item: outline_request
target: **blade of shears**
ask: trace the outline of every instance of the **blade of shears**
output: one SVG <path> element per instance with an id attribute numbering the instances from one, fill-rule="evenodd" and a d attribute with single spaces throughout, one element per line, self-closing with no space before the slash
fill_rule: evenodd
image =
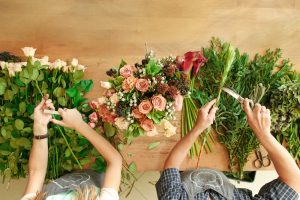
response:
<path id="1" fill-rule="evenodd" d="M 244 100 L 245 99 L 238 94 L 232 90 L 228 88 L 223 87 L 225 88 L 221 89 L 236 99 L 237 99 L 241 104 Z"/>

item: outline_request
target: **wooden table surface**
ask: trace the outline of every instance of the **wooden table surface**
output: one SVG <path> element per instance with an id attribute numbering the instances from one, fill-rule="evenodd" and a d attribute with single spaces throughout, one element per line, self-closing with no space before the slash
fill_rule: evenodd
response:
<path id="1" fill-rule="evenodd" d="M 207 46 L 211 37 L 216 36 L 230 42 L 242 51 L 246 51 L 251 55 L 269 48 L 273 49 L 278 47 L 283 49 L 283 55 L 290 58 L 295 65 L 295 70 L 300 71 L 300 0 L 200 0 L 174 1 L 162 0 L 143 1 L 139 0 L 104 0 L 100 1 L 94 0 L 64 0 L 58 1 L 50 0 L 36 1 L 0 0 L 0 51 L 8 51 L 18 54 L 22 54 L 20 48 L 26 46 L 32 46 L 37 48 L 37 56 L 48 55 L 52 61 L 58 58 L 67 59 L 78 58 L 80 63 L 89 66 L 85 78 L 94 80 L 95 86 L 92 92 L 87 96 L 91 99 L 101 96 L 103 92 L 100 88 L 99 80 L 106 80 L 105 71 L 111 67 L 118 64 L 122 58 L 133 64 L 143 58 L 145 52 L 143 43 L 148 42 L 148 48 L 155 50 L 158 56 L 180 55 L 190 50 L 198 50 L 203 46 Z M 123 154 L 128 162 L 135 161 L 139 171 L 150 170 L 157 170 L 162 168 L 164 160 L 171 149 L 180 138 L 180 133 L 170 138 L 166 138 L 162 136 L 152 137 L 142 137 L 135 140 L 131 146 L 125 147 Z M 228 157 L 223 145 L 217 144 L 213 149 L 213 153 L 203 155 L 201 159 L 201 166 L 210 167 L 226 170 L 228 165 Z M 161 141 L 161 145 L 154 150 L 147 150 L 147 145 L 154 141 Z M 196 167 L 196 161 L 186 160 L 183 169 Z M 250 156 L 245 170 L 254 170 L 252 164 L 253 156 Z"/>

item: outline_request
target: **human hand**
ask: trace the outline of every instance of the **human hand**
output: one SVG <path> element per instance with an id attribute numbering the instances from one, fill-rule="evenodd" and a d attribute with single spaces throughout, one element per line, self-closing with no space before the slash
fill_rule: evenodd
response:
<path id="1" fill-rule="evenodd" d="M 69 109 L 65 108 L 63 109 L 59 108 L 58 111 L 61 116 L 63 119 L 61 120 L 51 119 L 51 123 L 52 122 L 55 124 L 66 127 L 66 128 L 77 129 L 78 126 L 81 126 L 82 122 L 83 122 L 82 117 L 78 110 L 76 109 Z"/>
<path id="2" fill-rule="evenodd" d="M 201 108 L 198 112 L 198 114 L 196 122 L 194 128 L 196 130 L 200 130 L 201 132 L 203 131 L 211 125 L 212 125 L 215 118 L 216 111 L 219 109 L 215 106 L 213 105 L 216 103 L 216 99 L 213 99 L 213 100 L 209 102 Z"/>
<path id="3" fill-rule="evenodd" d="M 247 119 L 250 126 L 259 140 L 261 140 L 267 137 L 267 138 L 271 136 L 271 123 L 270 110 L 265 107 L 266 106 L 261 106 L 260 104 L 256 103 L 253 110 L 252 110 L 249 104 L 249 99 L 245 99 L 243 103 L 243 108 L 247 116 Z"/>
<path id="4" fill-rule="evenodd" d="M 47 126 L 49 122 L 52 117 L 51 114 L 45 114 L 44 111 L 45 109 L 49 109 L 54 110 L 54 107 L 52 102 L 51 99 L 47 99 L 49 98 L 49 95 L 47 93 L 42 99 L 40 103 L 35 107 L 34 112 L 34 127 L 33 125 L 35 135 L 42 135 L 47 133 Z"/>

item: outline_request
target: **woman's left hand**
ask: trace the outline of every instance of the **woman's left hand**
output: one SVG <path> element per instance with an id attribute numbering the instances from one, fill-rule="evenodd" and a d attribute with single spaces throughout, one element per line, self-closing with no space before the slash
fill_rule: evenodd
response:
<path id="1" fill-rule="evenodd" d="M 48 93 L 47 95 L 44 96 L 39 104 L 35 107 L 34 112 L 34 135 L 42 135 L 47 133 L 47 126 L 52 116 L 51 114 L 45 114 L 44 111 L 46 109 L 54 110 L 55 109 L 51 100 L 52 99 L 48 99 L 49 97 Z"/>

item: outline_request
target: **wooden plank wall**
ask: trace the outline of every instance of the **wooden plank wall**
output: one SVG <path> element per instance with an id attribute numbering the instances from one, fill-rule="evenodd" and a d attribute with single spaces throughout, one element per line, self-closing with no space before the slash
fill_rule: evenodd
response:
<path id="1" fill-rule="evenodd" d="M 24 1 L 18 0 L 0 0 L 0 51 L 6 50 L 18 54 L 22 54 L 20 48 L 26 46 L 37 47 L 37 56 L 49 55 L 52 60 L 59 58 L 68 59 L 75 57 L 79 58 L 80 63 L 88 66 L 86 77 L 95 80 L 95 87 L 89 95 L 91 99 L 99 96 L 103 93 L 99 86 L 99 81 L 107 78 L 104 72 L 112 66 L 118 65 L 121 57 L 132 64 L 142 58 L 145 52 L 144 43 L 147 42 L 148 48 L 156 51 L 158 56 L 175 55 L 180 55 L 189 50 L 199 50 L 202 46 L 206 46 L 212 36 L 220 37 L 252 55 L 257 52 L 261 52 L 265 49 L 279 47 L 283 49 L 284 56 L 289 57 L 295 65 L 296 70 L 300 72 L 300 0 L 188 0 L 184 1 L 176 0 L 153 0 L 149 1 L 135 0 L 60 0 L 44 0 L 40 1 L 28 0 Z M 137 141 L 136 148 L 130 146 L 127 151 L 131 151 L 137 155 L 126 159 L 130 161 L 138 157 L 142 158 L 138 164 L 139 170 L 160 169 L 163 161 L 168 152 L 180 137 L 167 140 L 161 139 L 166 141 L 167 145 L 149 153 L 150 157 L 145 156 L 138 144 L 145 148 L 146 142 L 153 139 L 148 138 Z M 207 162 L 213 159 L 215 163 L 224 162 L 222 169 L 226 168 L 226 154 L 221 153 L 218 158 L 211 157 L 207 158 Z"/>

